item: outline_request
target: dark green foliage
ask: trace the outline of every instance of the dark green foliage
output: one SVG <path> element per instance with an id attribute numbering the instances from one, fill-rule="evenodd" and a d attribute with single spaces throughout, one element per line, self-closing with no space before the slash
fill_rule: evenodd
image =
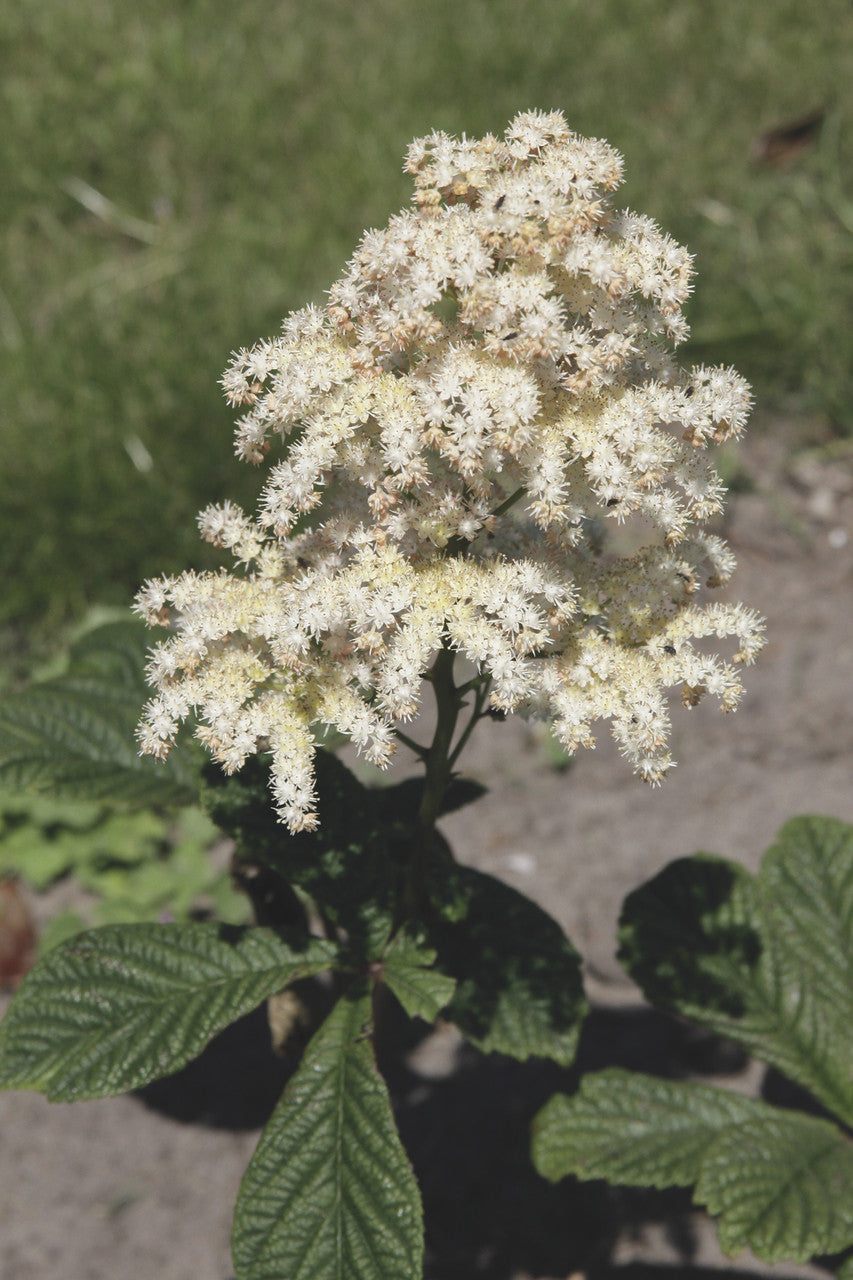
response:
<path id="1" fill-rule="evenodd" d="M 754 876 L 731 862 L 701 854 L 674 862 L 627 898 L 621 923 L 621 960 L 652 1002 L 737 1041 L 805 1087 L 849 1126 L 853 1113 L 853 826 L 830 818 L 801 816 L 785 825 Z M 535 1123 L 534 1158 L 540 1171 L 554 1180 L 569 1174 L 637 1185 L 695 1185 L 695 1200 L 720 1217 L 720 1240 L 729 1253 L 748 1246 L 763 1259 L 800 1261 L 853 1247 L 853 1144 L 830 1122 L 697 1084 L 666 1081 L 616 1070 L 587 1076 L 575 1097 L 555 1096 L 540 1113 Z"/>
<path id="2" fill-rule="evenodd" d="M 222 838 L 216 828 L 198 808 L 186 808 L 172 814 L 147 809 L 115 811 L 103 804 L 54 800 L 43 794 L 0 795 L 0 875 L 13 874 L 34 890 L 44 890 L 68 875 L 94 898 L 86 916 L 95 924 L 155 921 L 164 914 L 180 922 L 198 910 L 212 911 L 218 920 L 244 924 L 249 912 L 248 899 L 233 888 L 228 870 L 212 857 L 212 846 Z M 52 917 L 38 937 L 42 951 L 85 928 L 86 920 L 77 912 L 66 911 Z"/>
<path id="3" fill-rule="evenodd" d="M 383 955 L 389 966 L 386 979 L 408 1011 L 421 1015 L 434 1003 L 433 1018 L 457 985 L 446 1014 L 483 1052 L 499 1051 L 522 1059 L 539 1054 L 568 1064 L 573 1058 L 585 1008 L 578 955 L 556 923 L 529 900 L 490 876 L 457 866 L 438 841 L 433 849 L 427 900 L 417 904 L 412 936 L 427 955 L 435 955 L 435 968 L 423 968 L 432 961 L 416 961 L 418 993 L 406 989 L 416 973 L 401 971 L 407 943 L 398 942 L 390 952 L 383 951 L 401 914 L 422 783 L 414 780 L 374 792 L 363 787 L 337 758 L 320 749 L 316 758 L 319 828 L 315 833 L 293 836 L 277 821 L 269 803 L 269 769 L 259 760 L 250 761 L 240 773 L 226 780 L 218 770 L 206 770 L 205 802 L 213 820 L 236 839 L 241 855 L 263 862 L 312 899 L 327 920 L 346 931 L 355 955 L 371 961 Z M 477 798 L 479 786 L 457 778 L 450 785 L 444 811 Z"/>
<path id="4" fill-rule="evenodd" d="M 180 921 L 196 908 L 213 909 L 221 920 L 244 920 L 247 904 L 231 887 L 229 874 L 212 863 L 209 849 L 219 836 L 214 826 L 196 809 L 184 807 L 176 815 L 174 805 L 186 806 L 198 798 L 201 750 L 182 741 L 164 763 L 138 754 L 135 732 L 141 709 L 151 692 L 145 681 L 145 659 L 153 635 L 142 623 L 129 618 L 99 626 L 83 634 L 70 648 L 63 674 L 32 683 L 0 701 L 0 872 L 18 875 L 30 886 L 41 890 L 68 873 L 97 899 L 90 916 L 97 924 L 154 920 L 164 911 Z M 41 939 L 47 947 L 85 927 L 85 919 L 68 911 L 51 921 Z"/>
<path id="5" fill-rule="evenodd" d="M 386 952 L 382 962 L 382 977 L 410 1017 L 419 1017 L 433 1023 L 451 999 L 456 985 L 455 980 L 435 970 L 436 952 L 422 947 L 401 932 L 395 938 Z"/>
<path id="6" fill-rule="evenodd" d="M 28 975 L 0 1028 L 0 1086 L 38 1089 L 56 1101 L 97 1097 L 133 1089 L 181 1068 L 229 1023 L 297 981 L 332 969 L 336 1003 L 313 1038 L 262 1138 L 242 1185 L 232 1241 L 238 1280 L 419 1280 L 424 1255 L 418 1190 L 394 1126 L 389 1096 L 375 1065 L 371 1003 L 377 985 L 385 984 L 411 1018 L 448 1018 L 482 1051 L 572 1063 L 585 1008 L 579 957 L 554 919 L 496 878 L 456 864 L 442 836 L 423 822 L 421 780 L 371 791 L 327 750 L 316 752 L 319 831 L 293 836 L 275 818 L 266 764 L 255 759 L 231 779 L 180 750 L 171 775 L 128 754 L 126 744 L 144 696 L 142 666 L 146 635 L 136 627 L 116 625 L 92 633 L 73 649 L 67 673 L 10 697 L 0 712 L 0 773 L 22 784 L 90 796 L 97 802 L 74 809 L 46 853 L 28 847 L 24 825 L 11 823 L 5 857 L 30 855 L 33 877 L 45 883 L 68 869 L 103 880 L 115 898 L 144 899 L 165 819 L 146 810 L 129 815 L 104 810 L 101 795 L 138 804 L 188 795 L 200 784 L 210 817 L 237 842 L 236 875 L 271 928 L 194 923 L 109 926 L 58 945 Z M 621 925 L 621 958 L 651 1001 L 738 1041 L 808 1089 L 848 1126 L 853 1120 L 853 827 L 827 818 L 799 818 L 784 827 L 756 875 L 703 853 L 674 863 L 627 898 Z M 637 1185 L 694 1186 L 696 1201 L 719 1217 L 721 1244 L 732 1252 L 747 1246 L 770 1261 L 841 1252 L 853 1245 L 853 1144 L 833 1123 L 704 1086 L 612 1071 L 588 1077 L 574 1098 L 554 1097 L 535 1121 L 534 1158 L 546 1177 L 606 1178 Z M 480 785 L 453 778 L 440 812 L 469 803 L 483 793 Z M 189 911 L 197 861 L 181 862 L 174 866 Z M 195 854 L 203 859 L 207 827 L 196 831 Z M 308 919 L 327 937 L 310 936 Z"/>
<path id="7" fill-rule="evenodd" d="M 309 896 L 329 923 L 345 930 L 355 951 L 368 959 L 378 958 L 398 922 L 423 782 L 416 778 L 388 788 L 369 789 L 334 755 L 320 747 L 314 756 L 320 825 L 316 832 L 291 835 L 277 817 L 272 805 L 269 765 L 257 756 L 250 759 L 238 774 L 227 778 L 215 764 L 204 769 L 203 802 L 213 821 L 236 841 L 241 858 L 265 864 L 288 883 Z M 475 800 L 485 790 L 476 782 L 454 777 L 448 788 L 441 812 L 449 812 Z"/>
<path id="8" fill-rule="evenodd" d="M 613 1070 L 587 1075 L 575 1097 L 555 1096 L 538 1115 L 534 1128 L 533 1157 L 539 1171 L 554 1181 L 570 1173 L 584 1179 L 603 1178 L 626 1185 L 695 1186 L 695 1199 L 720 1217 L 719 1230 L 722 1247 L 732 1254 L 747 1246 L 767 1261 L 804 1261 L 814 1255 L 839 1251 L 853 1243 L 853 1146 L 833 1124 L 710 1087 Z"/>
<path id="9" fill-rule="evenodd" d="M 151 645 L 151 634 L 143 624 L 127 621 L 106 624 L 84 635 L 70 650 L 67 669 L 63 675 L 29 685 L 21 691 L 6 695 L 0 702 L 0 783 L 6 788 L 32 788 L 76 800 L 108 800 L 112 803 L 151 804 L 194 801 L 197 793 L 196 755 L 187 748 L 176 747 L 165 763 L 139 756 L 135 732 L 142 706 L 150 695 L 144 676 L 145 651 Z"/>
<path id="10" fill-rule="evenodd" d="M 744 1123 L 760 1105 L 743 1096 L 704 1086 L 676 1083 L 613 1068 L 585 1076 L 575 1096 L 557 1095 L 538 1114 L 534 1127 L 533 1157 L 539 1171 L 554 1182 L 572 1172 L 582 1178 L 607 1178 L 626 1185 L 689 1186 L 698 1180 L 705 1151 L 714 1137 L 725 1128 Z"/>
<path id="11" fill-rule="evenodd" d="M 111 849 L 114 824 L 105 821 L 108 812 L 102 804 L 56 800 L 43 795 L 11 794 L 5 793 L 0 796 L 0 875 L 20 876 L 31 889 L 44 890 L 57 879 L 88 860 L 94 843 L 96 850 L 102 833 Z M 118 857 L 144 856 L 152 840 L 162 833 L 161 825 L 152 813 L 134 814 L 128 828 L 121 827 L 122 846 Z M 98 833 L 92 842 L 93 831 Z"/>
<path id="12" fill-rule="evenodd" d="M 203 800 L 213 821 L 237 841 L 239 856 L 267 865 L 289 884 L 308 894 L 329 923 L 346 931 L 355 951 L 369 959 L 378 957 L 391 934 L 404 871 L 376 797 L 382 793 L 369 792 L 335 756 L 321 749 L 316 752 L 316 783 L 321 824 L 317 832 L 292 835 L 277 819 L 269 788 L 269 767 L 257 757 L 249 760 L 240 773 L 227 779 L 215 765 L 206 770 Z"/>
<path id="13" fill-rule="evenodd" d="M 110 926 L 79 935 L 54 949 L 28 975 L 0 1027 L 0 1085 L 37 1089 L 53 1100 L 67 1101 L 121 1094 L 174 1071 L 199 1054 L 217 1032 L 295 980 L 327 969 L 337 960 L 337 949 L 331 944 L 305 936 L 286 939 L 268 930 L 203 923 Z"/>
<path id="14" fill-rule="evenodd" d="M 853 827 L 828 818 L 802 817 L 787 823 L 766 855 L 756 878 L 731 862 L 702 855 L 676 861 L 626 899 L 622 918 L 620 958 L 652 1002 L 739 1042 L 809 1090 L 848 1124 L 853 1124 Z"/>
<path id="15" fill-rule="evenodd" d="M 523 1060 L 531 1056 L 548 1057 L 566 1065 L 574 1059 L 580 1027 L 586 1012 L 579 956 L 557 923 L 530 900 L 491 876 L 447 861 L 433 872 L 430 885 L 433 913 L 425 932 L 430 944 L 437 952 L 437 968 L 457 980 L 456 992 L 445 1014 L 483 1052 L 497 1051 Z"/>
<path id="16" fill-rule="evenodd" d="M 373 1051 L 370 996 L 351 995 L 340 1000 L 307 1048 L 301 1064 L 267 1126 L 243 1180 L 235 1213 L 232 1243 L 237 1280 L 421 1280 L 423 1253 L 422 1215 L 417 1184 L 397 1134 L 387 1090 L 376 1068 Z"/>

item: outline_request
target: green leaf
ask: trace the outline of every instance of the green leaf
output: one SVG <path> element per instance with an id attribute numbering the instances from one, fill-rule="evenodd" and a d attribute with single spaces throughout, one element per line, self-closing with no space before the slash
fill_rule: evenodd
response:
<path id="1" fill-rule="evenodd" d="M 79 838 L 88 842 L 88 861 L 104 864 L 137 864 L 148 861 L 167 845 L 170 826 L 161 815 L 147 810 L 130 813 L 126 812 L 111 814 Z"/>
<path id="2" fill-rule="evenodd" d="M 621 958 L 632 977 L 654 1003 L 735 1040 L 809 1090 L 848 1124 L 853 1123 L 853 826 L 826 818 L 798 818 L 786 825 L 764 859 L 757 877 L 727 860 L 700 854 L 676 861 L 626 899 L 621 924 Z"/>
<path id="3" fill-rule="evenodd" d="M 151 639 L 143 625 L 131 621 L 107 624 L 86 636 L 72 648 L 67 674 L 34 684 L 0 701 L 0 784 L 49 791 L 54 796 L 117 802 L 156 803 L 195 799 L 197 788 L 193 756 L 178 746 L 165 763 L 139 756 L 134 733 L 144 701 L 150 694 L 144 678 L 145 651 Z"/>
<path id="4" fill-rule="evenodd" d="M 367 791 L 339 759 L 321 749 L 316 752 L 315 763 L 320 828 L 314 833 L 291 835 L 277 819 L 269 792 L 269 766 L 257 757 L 250 759 L 238 774 L 226 779 L 215 765 L 206 771 L 203 800 L 214 822 L 236 840 L 241 857 L 269 865 L 291 885 L 310 895 L 329 922 L 345 930 L 355 951 L 369 959 L 379 959 L 393 929 L 396 904 L 405 867 L 376 797 L 382 793 Z"/>
<path id="5" fill-rule="evenodd" d="M 23 822 L 45 829 L 67 828 L 81 830 L 89 828 L 102 819 L 107 810 L 103 804 L 64 799 L 56 799 L 51 796 L 29 793 L 0 791 L 0 811 L 4 821 L 13 827 Z"/>
<path id="6" fill-rule="evenodd" d="M 74 865 L 78 838 L 76 833 L 61 833 L 52 838 L 38 828 L 25 822 L 0 840 L 0 873 L 20 874 L 32 888 L 42 891 Z"/>
<path id="7" fill-rule="evenodd" d="M 720 1244 L 731 1254 L 747 1246 L 767 1261 L 804 1261 L 817 1254 L 837 1252 L 853 1243 L 853 1145 L 830 1123 L 706 1086 L 661 1080 L 636 1073 L 608 1070 L 585 1077 L 575 1097 L 555 1096 L 534 1120 L 533 1159 L 541 1174 L 555 1181 L 571 1172 L 582 1179 L 602 1178 L 627 1185 L 696 1185 L 695 1200 L 719 1216 Z"/>
<path id="8" fill-rule="evenodd" d="M 732 1254 L 747 1246 L 767 1261 L 793 1260 L 797 1263 L 817 1254 L 834 1253 L 853 1244 L 853 1146 L 831 1123 L 802 1114 L 769 1107 L 748 1123 L 723 1131 L 706 1154 L 695 1196 L 710 1212 L 721 1215 L 719 1231 L 722 1248 Z"/>
<path id="9" fill-rule="evenodd" d="M 433 968 L 436 958 L 436 952 L 422 947 L 402 933 L 396 937 L 383 958 L 383 979 L 410 1017 L 419 1017 L 433 1023 L 450 1001 L 456 986 L 456 981 Z"/>
<path id="10" fill-rule="evenodd" d="M 783 963 L 785 996 L 790 1016 L 795 1016 L 795 986 L 803 988 L 797 1015 L 807 1016 L 820 1040 L 820 1052 L 835 1059 L 834 1066 L 843 1069 L 840 1082 L 851 1107 L 846 1118 L 853 1124 L 853 825 L 829 818 L 804 816 L 793 819 L 781 829 L 774 844 L 765 854 L 758 878 L 764 915 Z"/>
<path id="11" fill-rule="evenodd" d="M 293 981 L 333 966 L 338 953 L 330 943 L 305 937 L 288 940 L 267 929 L 245 929 L 212 923 L 112 925 L 82 934 L 50 951 L 26 977 L 0 1026 L 0 1086 L 39 1089 L 50 1099 L 66 1101 L 119 1094 L 175 1071 L 195 1057 L 220 1030 Z"/>
<path id="12" fill-rule="evenodd" d="M 150 693 L 145 679 L 144 662 L 152 641 L 152 631 L 139 620 L 129 616 L 123 619 L 104 623 L 87 631 L 76 639 L 69 649 L 69 670 L 80 675 L 92 675 L 124 688 L 134 688 L 146 694 Z"/>
<path id="13" fill-rule="evenodd" d="M 243 1180 L 237 1202 L 231 1243 L 237 1280 L 421 1280 L 423 1245 L 420 1199 L 414 1176 L 398 1137 L 386 1088 L 376 1069 L 372 1047 L 370 997 L 341 999 L 312 1041 L 265 1130 Z"/>
<path id="14" fill-rule="evenodd" d="M 428 944 L 438 952 L 437 969 L 455 979 L 458 986 L 445 1014 L 483 1052 L 497 1051 L 522 1060 L 532 1056 L 547 1057 L 567 1066 L 574 1058 L 581 1024 L 586 1012 L 579 956 L 557 923 L 532 901 L 493 877 L 448 861 L 434 871 L 431 887 L 434 911 L 427 928 Z"/>
<path id="15" fill-rule="evenodd" d="M 538 1114 L 533 1125 L 533 1160 L 540 1173 L 554 1182 L 571 1173 L 584 1180 L 603 1178 L 622 1185 L 690 1186 L 699 1178 L 703 1153 L 721 1128 L 747 1120 L 756 1105 L 745 1097 L 706 1086 L 670 1082 L 638 1073 L 614 1069 L 584 1075 L 578 1092 L 574 1096 L 555 1095 Z"/>

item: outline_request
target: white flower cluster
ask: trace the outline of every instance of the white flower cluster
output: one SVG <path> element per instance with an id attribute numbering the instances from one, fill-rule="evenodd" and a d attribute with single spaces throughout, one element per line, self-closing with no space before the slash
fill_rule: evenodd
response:
<path id="1" fill-rule="evenodd" d="M 725 583 L 735 564 L 727 546 L 700 526 L 721 508 L 722 486 L 703 450 L 743 430 L 750 403 L 748 387 L 732 369 L 680 368 L 670 352 L 687 331 L 680 307 L 689 292 L 690 256 L 647 218 L 611 208 L 606 196 L 620 181 L 621 159 L 606 143 L 575 136 L 557 112 L 519 114 L 503 137 L 471 141 L 437 133 L 412 143 L 405 166 L 415 180 L 415 206 L 366 234 L 324 309 L 309 307 L 286 318 L 281 336 L 236 354 L 222 381 L 229 401 L 247 409 L 238 426 L 237 452 L 255 463 L 277 449 L 256 520 L 228 502 L 201 513 L 203 537 L 232 551 L 239 569 L 148 582 L 136 608 L 152 624 L 172 624 L 173 635 L 153 651 L 149 676 L 158 689 L 139 728 L 143 752 L 164 756 L 182 719 L 195 714 L 200 738 L 228 772 L 257 750 L 271 751 L 280 818 L 294 831 L 315 826 L 312 765 L 316 727 L 332 724 L 383 766 L 395 748 L 394 726 L 417 712 L 425 673 L 438 649 L 447 644 L 489 678 L 493 707 L 549 719 L 567 750 L 593 745 L 591 725 L 604 717 L 635 770 L 654 783 L 671 767 L 666 689 L 679 685 L 688 706 L 710 691 L 728 711 L 741 695 L 734 663 L 752 661 L 762 643 L 760 620 L 743 606 L 699 603 L 700 586 Z M 699 643 L 710 636 L 737 639 L 730 662 Z M 626 522 L 618 551 L 604 537 L 609 522 Z"/>

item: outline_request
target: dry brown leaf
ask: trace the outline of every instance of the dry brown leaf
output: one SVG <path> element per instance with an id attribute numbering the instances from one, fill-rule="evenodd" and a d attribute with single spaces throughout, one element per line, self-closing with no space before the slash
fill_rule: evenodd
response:
<path id="1" fill-rule="evenodd" d="M 19 883 L 12 879 L 0 880 L 0 987 L 16 988 L 35 961 L 36 928 Z"/>

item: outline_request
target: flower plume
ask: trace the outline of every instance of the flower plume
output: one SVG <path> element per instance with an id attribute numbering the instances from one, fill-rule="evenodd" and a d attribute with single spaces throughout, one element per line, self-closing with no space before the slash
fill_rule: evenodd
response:
<path id="1" fill-rule="evenodd" d="M 165 756 L 181 720 L 195 713 L 199 737 L 228 772 L 257 750 L 271 752 L 278 813 L 292 831 L 315 827 L 312 764 L 316 726 L 334 725 L 382 767 L 395 750 L 395 726 L 418 712 L 424 677 L 437 650 L 449 645 L 488 679 L 494 708 L 549 719 L 567 751 L 593 745 L 592 724 L 606 718 L 623 753 L 642 777 L 656 783 L 671 765 L 666 690 L 679 687 L 688 706 L 710 692 L 728 711 L 742 692 L 735 664 L 751 662 L 762 644 L 760 618 L 743 606 L 703 602 L 703 590 L 726 583 L 735 564 L 727 545 L 702 526 L 721 509 L 723 488 L 705 449 L 742 433 L 751 403 L 747 385 L 732 369 L 679 366 L 672 352 L 688 333 L 681 309 L 690 289 L 691 257 L 648 218 L 611 205 L 623 162 L 607 143 L 572 134 L 559 112 L 517 116 L 503 136 L 472 140 L 435 133 L 412 143 L 404 167 L 414 177 L 414 205 L 365 235 L 323 308 L 308 307 L 287 317 L 280 336 L 235 354 L 221 382 L 230 404 L 243 410 L 235 445 L 241 459 L 272 462 L 255 519 L 228 501 L 200 513 L 202 536 L 234 554 L 234 572 L 182 575 L 145 584 L 136 608 L 152 624 L 170 623 L 174 633 L 152 651 L 149 675 L 158 690 L 139 726 L 142 751 Z M 736 641 L 729 661 L 699 642 L 709 637 Z M 607 533 L 628 522 L 616 542 Z"/>

